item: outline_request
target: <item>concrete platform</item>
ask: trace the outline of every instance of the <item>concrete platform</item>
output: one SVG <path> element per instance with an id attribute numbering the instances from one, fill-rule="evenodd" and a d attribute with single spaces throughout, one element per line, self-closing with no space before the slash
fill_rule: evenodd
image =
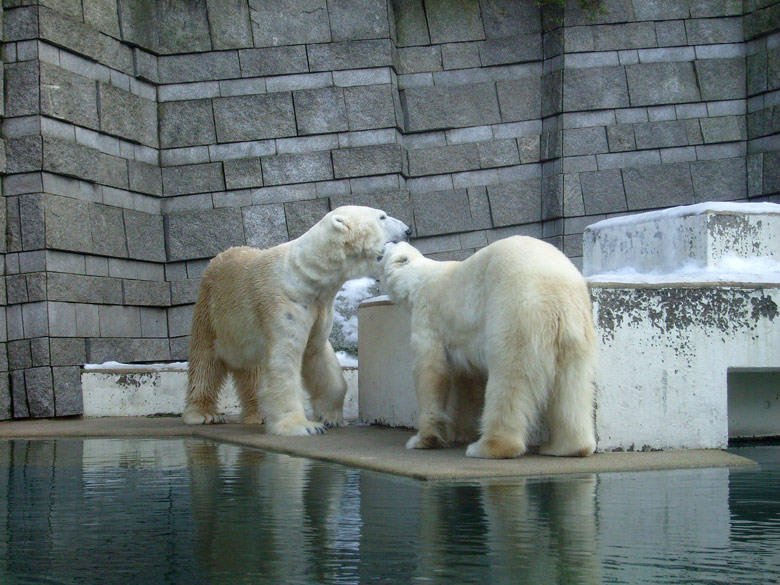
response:
<path id="1" fill-rule="evenodd" d="M 107 418 L 8 421 L 0 423 L 0 439 L 30 439 L 116 437 L 192 437 L 229 443 L 281 453 L 338 463 L 355 467 L 423 480 L 468 480 L 583 473 L 719 467 L 734 467 L 756 465 L 751 460 L 716 449 L 646 452 L 621 452 L 599 453 L 587 458 L 556 458 L 531 454 L 515 460 L 479 460 L 465 457 L 465 447 L 440 450 L 407 450 L 403 447 L 413 431 L 372 426 L 352 426 L 332 429 L 324 435 L 315 437 L 282 437 L 263 434 L 262 427 L 237 424 L 186 426 L 177 418 L 167 417 L 145 418 Z"/>

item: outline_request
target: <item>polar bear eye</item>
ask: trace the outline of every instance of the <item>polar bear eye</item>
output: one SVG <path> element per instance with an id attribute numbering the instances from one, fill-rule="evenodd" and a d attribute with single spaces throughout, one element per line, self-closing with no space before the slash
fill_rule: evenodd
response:
<path id="1" fill-rule="evenodd" d="M 387 218 L 387 216 L 385 215 L 381 215 L 379 219 L 382 220 L 386 220 Z"/>

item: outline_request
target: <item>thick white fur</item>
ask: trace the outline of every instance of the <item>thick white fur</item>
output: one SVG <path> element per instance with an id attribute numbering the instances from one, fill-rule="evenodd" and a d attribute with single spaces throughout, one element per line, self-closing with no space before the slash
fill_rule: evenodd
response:
<path id="1" fill-rule="evenodd" d="M 516 236 L 493 243 L 462 262 L 439 262 L 426 258 L 406 242 L 388 247 L 383 260 L 383 285 L 393 302 L 409 304 L 412 314 L 412 347 L 415 358 L 414 375 L 419 408 L 419 432 L 407 443 L 407 448 L 434 448 L 451 441 L 475 438 L 478 424 L 480 438 L 466 449 L 470 457 L 501 458 L 517 457 L 525 453 L 528 430 L 545 410 L 551 437 L 541 449 L 542 454 L 564 456 L 587 456 L 595 450 L 593 423 L 594 393 L 593 386 L 596 353 L 590 299 L 585 281 L 574 265 L 556 248 L 535 238 Z"/>
<path id="2" fill-rule="evenodd" d="M 346 384 L 333 349 L 328 339 L 332 327 L 334 297 L 347 279 L 376 274 L 384 245 L 408 238 L 409 227 L 380 210 L 357 206 L 344 206 L 332 211 L 299 238 L 266 250 L 237 246 L 219 254 L 210 262 L 203 275 L 193 315 L 184 424 L 224 423 L 224 417 L 216 411 L 217 397 L 227 374 L 232 374 L 242 409 L 242 422 L 260 424 L 264 418 L 269 433 L 284 435 L 320 434 L 329 425 L 341 425 Z M 309 392 L 314 413 L 320 422 L 307 421 L 303 406 L 303 389 Z"/>

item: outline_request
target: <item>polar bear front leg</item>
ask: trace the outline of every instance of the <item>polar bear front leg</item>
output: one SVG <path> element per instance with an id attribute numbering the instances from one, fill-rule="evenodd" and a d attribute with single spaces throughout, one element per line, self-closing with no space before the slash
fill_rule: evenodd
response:
<path id="1" fill-rule="evenodd" d="M 415 356 L 414 377 L 418 403 L 419 416 L 418 421 L 418 433 L 409 439 L 406 445 L 406 449 L 422 449 L 443 447 L 446 443 L 452 421 L 445 412 L 446 399 L 450 381 L 447 362 L 443 344 L 435 342 L 423 349 L 418 346 Z"/>
<path id="2" fill-rule="evenodd" d="M 330 342 L 326 340 L 323 344 L 310 344 L 304 356 L 302 368 L 302 374 L 304 385 L 310 396 L 310 401 L 315 417 L 327 426 L 339 426 L 343 424 L 343 408 L 347 387 L 340 365 Z"/>

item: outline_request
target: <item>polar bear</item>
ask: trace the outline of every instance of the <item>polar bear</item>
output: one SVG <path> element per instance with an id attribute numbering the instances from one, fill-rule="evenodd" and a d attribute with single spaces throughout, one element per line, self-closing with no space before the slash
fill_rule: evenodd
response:
<path id="1" fill-rule="evenodd" d="M 461 262 L 440 262 L 428 259 L 406 242 L 388 246 L 382 262 L 382 283 L 391 300 L 411 307 L 411 344 L 414 355 L 414 377 L 419 409 L 419 432 L 408 441 L 407 448 L 433 448 L 450 441 L 475 439 L 480 411 L 479 440 L 467 446 L 466 456 L 488 458 L 513 458 L 525 453 L 528 430 L 545 409 L 551 438 L 541 449 L 541 454 L 563 456 L 587 456 L 595 450 L 593 411 L 596 348 L 589 293 L 585 281 L 575 266 L 554 246 L 530 237 L 516 236 L 495 242 Z"/>
<path id="2" fill-rule="evenodd" d="M 241 406 L 242 422 L 260 424 L 265 419 L 267 433 L 283 435 L 321 434 L 328 425 L 341 425 L 346 384 L 339 364 L 328 338 L 332 327 L 334 298 L 346 280 L 376 273 L 385 244 L 407 239 L 411 231 L 407 225 L 380 210 L 359 206 L 344 206 L 331 211 L 299 238 L 266 250 L 243 246 L 231 248 L 217 255 L 208 265 L 202 278 L 193 314 L 186 400 L 182 419 L 185 424 L 221 423 L 226 419 L 216 411 L 218 394 L 227 374 L 232 374 Z M 309 421 L 304 414 L 303 389 L 308 392 L 317 422 Z"/>

